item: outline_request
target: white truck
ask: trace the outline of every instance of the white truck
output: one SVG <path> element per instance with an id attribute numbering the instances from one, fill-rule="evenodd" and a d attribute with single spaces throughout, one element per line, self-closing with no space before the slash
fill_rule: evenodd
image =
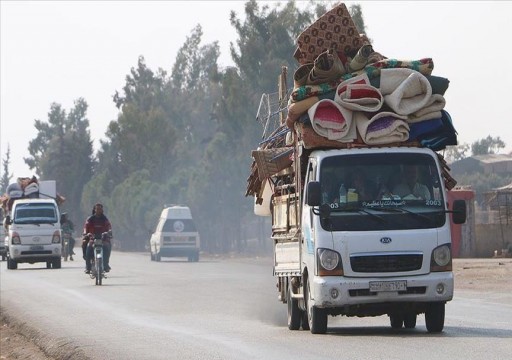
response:
<path id="1" fill-rule="evenodd" d="M 60 214 L 56 201 L 52 199 L 20 199 L 14 201 L 11 212 L 6 218 L 6 223 L 8 226 L 8 235 L 7 268 L 12 270 L 17 269 L 18 263 L 27 263 L 46 262 L 46 268 L 61 268 L 61 250 L 62 246 L 61 241 Z"/>
<path id="2" fill-rule="evenodd" d="M 287 304 L 289 330 L 308 329 L 313 333 L 327 332 L 328 317 L 339 315 L 362 317 L 388 315 L 393 328 L 415 328 L 418 314 L 424 313 L 428 332 L 441 332 L 444 326 L 445 304 L 452 299 L 454 288 L 452 265 L 450 223 L 465 223 L 466 205 L 463 200 L 455 201 L 449 210 L 442 164 L 439 156 L 430 149 L 412 146 L 378 147 L 335 149 L 306 149 L 295 139 L 293 165 L 271 177 L 272 191 L 271 211 L 274 252 L 274 269 L 280 301 Z M 428 190 L 427 198 L 421 198 L 412 193 L 398 196 L 392 190 L 403 177 L 402 172 L 411 165 L 419 170 L 419 180 Z M 364 173 L 368 196 L 364 200 L 352 182 L 355 173 Z"/>
<path id="3" fill-rule="evenodd" d="M 5 241 L 7 249 L 7 268 L 11 270 L 17 269 L 19 263 L 28 263 L 45 262 L 47 268 L 61 269 L 62 236 L 61 232 L 59 207 L 55 199 L 57 198 L 55 180 L 41 181 L 30 186 L 30 191 L 24 190 L 15 190 L 22 193 L 10 204 L 4 220 L 4 228 L 7 235 Z"/>
<path id="4" fill-rule="evenodd" d="M 185 206 L 173 205 L 162 210 L 155 232 L 150 236 L 150 257 L 152 261 L 161 261 L 161 257 L 187 257 L 188 261 L 199 262 L 200 242 L 200 237 L 196 227 L 189 208 Z"/>

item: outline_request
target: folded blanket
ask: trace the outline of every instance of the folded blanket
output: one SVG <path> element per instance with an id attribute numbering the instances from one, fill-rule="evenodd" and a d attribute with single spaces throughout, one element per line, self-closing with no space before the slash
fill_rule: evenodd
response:
<path id="1" fill-rule="evenodd" d="M 395 142 L 403 142 L 408 140 L 409 136 L 409 126 L 406 121 L 407 117 L 390 112 L 379 112 L 369 119 L 368 115 L 362 112 L 354 112 L 354 122 L 355 122 L 360 135 L 364 143 L 371 145 L 383 144 L 387 144 Z"/>
<path id="2" fill-rule="evenodd" d="M 307 111 L 313 128 L 318 134 L 325 137 L 330 140 L 347 141 L 352 141 L 356 136 L 356 132 L 354 126 L 352 126 L 352 112 L 344 108 L 332 100 L 324 99 L 316 103 Z"/>
<path id="3" fill-rule="evenodd" d="M 367 75 L 363 74 L 340 83 L 336 91 L 334 100 L 345 108 L 351 110 L 356 111 L 375 112 L 379 110 L 383 103 L 383 97 L 379 90 L 371 85 Z"/>
<path id="4" fill-rule="evenodd" d="M 419 138 L 427 136 L 437 131 L 442 128 L 443 124 L 440 116 L 439 118 L 435 119 L 428 120 L 410 124 L 409 140 L 415 140 Z"/>
<path id="5" fill-rule="evenodd" d="M 359 71 L 342 75 L 340 80 L 317 85 L 307 85 L 294 88 L 294 89 L 290 96 L 290 101 L 295 102 L 303 100 L 308 97 L 321 95 L 335 90 L 342 81 L 347 80 L 365 73 L 368 77 L 371 80 L 379 76 L 382 69 L 406 68 L 415 70 L 424 75 L 431 75 L 434 65 L 431 57 L 418 60 L 410 61 L 391 59 L 386 59 L 367 65 L 366 67 Z"/>
<path id="6" fill-rule="evenodd" d="M 432 95 L 432 89 L 428 81 L 425 76 L 418 72 L 410 69 L 401 68 L 399 69 L 383 69 L 381 72 L 380 91 L 384 96 L 385 103 L 395 112 L 400 115 L 407 115 L 415 112 L 426 106 L 429 102 Z"/>
<path id="7" fill-rule="evenodd" d="M 408 116 L 408 123 L 415 123 L 427 120 L 438 119 L 442 117 L 441 111 L 445 106 L 446 101 L 442 95 L 438 94 L 433 94 L 428 103 L 424 107 L 417 111 L 409 115 Z"/>
<path id="8" fill-rule="evenodd" d="M 454 127 L 450 116 L 448 112 L 444 110 L 441 110 L 442 116 L 441 118 L 442 126 L 438 129 L 429 134 L 420 136 L 418 138 L 420 142 L 423 147 L 427 147 L 435 151 L 439 151 L 444 149 L 448 146 L 458 145 L 457 132 Z"/>

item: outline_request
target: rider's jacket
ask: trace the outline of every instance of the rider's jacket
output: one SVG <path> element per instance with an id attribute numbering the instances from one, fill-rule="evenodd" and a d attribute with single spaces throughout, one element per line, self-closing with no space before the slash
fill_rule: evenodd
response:
<path id="1" fill-rule="evenodd" d="M 102 233 L 111 230 L 111 225 L 107 217 L 103 214 L 101 215 L 93 215 L 88 218 L 87 219 L 84 226 L 84 233 L 93 233 L 95 238 L 101 238 Z"/>
<path id="2" fill-rule="evenodd" d="M 63 233 L 65 233 L 72 234 L 74 231 L 74 227 L 72 222 L 68 220 L 61 224 L 61 229 Z"/>

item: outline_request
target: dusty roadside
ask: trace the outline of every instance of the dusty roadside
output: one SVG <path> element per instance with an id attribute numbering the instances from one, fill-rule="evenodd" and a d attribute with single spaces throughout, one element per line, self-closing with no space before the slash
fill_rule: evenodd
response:
<path id="1" fill-rule="evenodd" d="M 483 292 L 490 290 L 497 290 L 504 293 L 512 294 L 512 258 L 495 258 L 491 259 L 454 259 L 455 290 Z M 2 307 L 0 314 L 0 359 L 41 360 L 54 360 L 67 358 L 65 354 L 60 355 L 55 355 L 56 351 L 49 351 L 48 348 L 42 348 L 37 345 L 41 343 L 38 332 L 30 327 L 28 324 L 21 323 L 5 314 Z"/>

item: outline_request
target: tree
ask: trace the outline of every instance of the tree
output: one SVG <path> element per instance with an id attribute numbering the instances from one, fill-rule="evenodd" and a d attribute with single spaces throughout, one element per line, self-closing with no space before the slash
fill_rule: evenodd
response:
<path id="1" fill-rule="evenodd" d="M 474 142 L 471 146 L 472 156 L 478 155 L 497 154 L 499 150 L 505 148 L 506 144 L 502 141 L 500 137 L 491 137 L 490 135 L 485 138 Z"/>
<path id="2" fill-rule="evenodd" d="M 31 156 L 24 159 L 30 169 L 35 169 L 41 180 L 56 179 L 58 193 L 66 197 L 65 207 L 78 212 L 80 205 L 83 187 L 91 178 L 94 162 L 92 144 L 89 131 L 89 122 L 86 115 L 88 106 L 84 98 L 80 98 L 74 102 L 74 106 L 67 114 L 60 104 L 52 103 L 48 115 L 48 121 L 35 120 L 35 126 L 38 131 L 37 137 L 29 142 L 29 152 Z"/>
<path id="3" fill-rule="evenodd" d="M 467 144 L 460 144 L 462 145 L 452 146 L 447 146 L 446 149 L 444 157 L 446 161 L 450 163 L 461 160 L 467 157 L 466 153 L 469 149 L 469 145 Z"/>
<path id="4" fill-rule="evenodd" d="M 2 176 L 0 180 L 0 195 L 5 193 L 9 184 L 10 184 L 11 180 L 13 176 L 12 174 L 9 174 L 10 156 L 10 148 L 9 143 L 7 149 L 5 156 L 5 158 L 3 161 L 3 172 Z"/>

